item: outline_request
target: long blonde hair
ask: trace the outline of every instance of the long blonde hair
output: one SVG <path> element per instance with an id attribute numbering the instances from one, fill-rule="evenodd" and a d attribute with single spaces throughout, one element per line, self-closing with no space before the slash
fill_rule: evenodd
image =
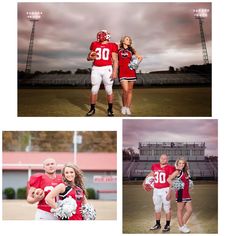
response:
<path id="1" fill-rule="evenodd" d="M 84 176 L 82 170 L 79 169 L 78 166 L 72 163 L 66 163 L 63 168 L 62 171 L 62 176 L 63 182 L 67 185 L 72 187 L 74 186 L 78 186 L 82 189 L 85 194 L 86 194 L 86 190 L 84 182 Z M 65 168 L 67 167 L 71 168 L 73 169 L 75 173 L 75 177 L 74 184 L 70 181 L 68 181 L 65 177 Z"/>
<path id="2" fill-rule="evenodd" d="M 177 159 L 175 163 L 175 167 L 178 171 L 178 165 L 179 161 L 184 161 L 184 165 L 185 163 L 183 170 L 182 168 L 183 174 L 184 172 L 187 176 L 187 178 L 190 178 L 190 171 L 188 163 L 185 159 L 184 157 L 181 157 Z"/>
<path id="3" fill-rule="evenodd" d="M 128 49 L 130 49 L 131 53 L 134 54 L 136 53 L 136 50 L 131 46 L 132 44 L 132 38 L 130 36 L 126 35 L 124 36 L 122 36 L 120 40 L 120 45 L 119 46 L 120 48 L 124 48 L 124 45 L 123 44 L 126 37 L 128 37 L 130 40 L 130 46 L 129 44 Z"/>

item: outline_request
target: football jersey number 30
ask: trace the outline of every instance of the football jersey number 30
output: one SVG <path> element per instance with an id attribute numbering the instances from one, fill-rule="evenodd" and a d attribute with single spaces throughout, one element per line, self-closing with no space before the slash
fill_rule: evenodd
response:
<path id="1" fill-rule="evenodd" d="M 162 172 L 155 172 L 154 178 L 155 176 L 155 181 L 153 182 L 158 183 L 166 183 L 166 173 Z"/>
<path id="2" fill-rule="evenodd" d="M 108 60 L 109 58 L 109 52 L 110 52 L 109 48 L 96 48 L 96 50 L 95 50 L 97 54 L 96 60 L 102 60 L 100 59 L 104 60 Z"/>

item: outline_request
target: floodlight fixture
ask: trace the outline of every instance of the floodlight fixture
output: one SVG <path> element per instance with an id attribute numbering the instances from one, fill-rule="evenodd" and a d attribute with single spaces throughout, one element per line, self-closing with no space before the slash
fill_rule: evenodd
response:
<path id="1" fill-rule="evenodd" d="M 197 9 L 193 9 L 193 13 L 196 20 L 197 19 L 199 21 L 200 33 L 202 47 L 203 59 L 204 64 L 209 64 L 209 61 L 208 56 L 206 43 L 205 38 L 203 27 L 203 20 L 208 17 L 209 9 L 204 8 L 201 8 Z"/>
<path id="2" fill-rule="evenodd" d="M 208 17 L 208 15 L 209 9 L 199 8 L 201 9 L 194 9 L 193 12 L 196 19 L 200 18 L 204 18 Z"/>
<path id="3" fill-rule="evenodd" d="M 42 16 L 42 12 L 36 11 L 32 11 L 30 12 L 26 12 L 27 16 L 27 18 L 31 21 L 36 21 L 40 20 L 41 16 Z"/>
<path id="4" fill-rule="evenodd" d="M 27 57 L 25 72 L 28 73 L 32 72 L 31 71 L 32 58 L 33 52 L 34 38 L 36 22 L 39 21 L 43 13 L 40 11 L 28 11 L 30 12 L 26 12 L 27 17 L 32 23 L 32 29 L 30 37 L 29 47 Z"/>

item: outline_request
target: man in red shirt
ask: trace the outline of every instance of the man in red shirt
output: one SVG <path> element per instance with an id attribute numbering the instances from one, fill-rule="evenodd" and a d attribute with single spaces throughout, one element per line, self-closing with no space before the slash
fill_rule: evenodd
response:
<path id="1" fill-rule="evenodd" d="M 118 58 L 117 54 L 118 52 L 118 48 L 117 44 L 110 42 L 110 34 L 106 30 L 102 30 L 97 33 L 97 41 L 92 42 L 90 46 L 90 51 L 87 58 L 88 61 L 93 61 L 91 76 L 91 82 L 92 86 L 90 100 L 90 109 L 86 116 L 91 116 L 95 114 L 95 107 L 97 99 L 97 95 L 102 81 L 103 82 L 107 95 L 107 100 L 108 104 L 107 115 L 110 116 L 114 116 L 112 108 L 113 104 L 113 95 L 112 86 L 115 78 L 117 78 L 118 64 Z"/>
<path id="2" fill-rule="evenodd" d="M 170 230 L 171 210 L 170 203 L 171 202 L 166 199 L 168 192 L 169 194 L 169 184 L 167 180 L 169 176 L 170 175 L 175 171 L 175 167 L 168 164 L 168 157 L 165 153 L 160 156 L 160 163 L 156 164 L 153 164 L 151 168 L 152 170 L 147 176 L 147 177 L 152 176 L 154 177 L 154 185 L 153 196 L 153 200 L 155 211 L 156 224 L 152 227 L 151 226 L 150 230 L 156 230 L 161 228 L 161 224 L 160 223 L 162 206 L 166 214 L 166 223 L 162 231 L 166 232 Z M 143 186 L 144 185 L 145 185 L 145 180 L 144 182 Z M 145 190 L 145 186 L 144 187 Z"/>
<path id="3" fill-rule="evenodd" d="M 51 208 L 45 201 L 45 198 L 50 191 L 59 184 L 62 183 L 62 176 L 56 174 L 56 161 L 53 159 L 47 159 L 43 161 L 43 166 L 45 173 L 38 173 L 31 176 L 28 182 L 28 189 L 27 202 L 31 204 L 38 203 L 37 212 L 36 210 L 35 219 L 38 220 L 57 220 L 57 218 L 50 212 Z"/>

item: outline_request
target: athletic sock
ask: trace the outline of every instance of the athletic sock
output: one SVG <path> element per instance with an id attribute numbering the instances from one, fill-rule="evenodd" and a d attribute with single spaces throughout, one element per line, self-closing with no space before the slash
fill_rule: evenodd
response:
<path id="1" fill-rule="evenodd" d="M 94 110 L 95 108 L 95 104 L 91 104 L 91 106 L 90 110 Z"/>
<path id="2" fill-rule="evenodd" d="M 170 225 L 170 221 L 166 221 L 166 226 L 169 226 Z"/>
<path id="3" fill-rule="evenodd" d="M 111 111 L 112 111 L 113 103 L 108 103 L 108 110 Z"/>
<path id="4" fill-rule="evenodd" d="M 156 225 L 160 225 L 160 220 L 156 220 Z"/>

